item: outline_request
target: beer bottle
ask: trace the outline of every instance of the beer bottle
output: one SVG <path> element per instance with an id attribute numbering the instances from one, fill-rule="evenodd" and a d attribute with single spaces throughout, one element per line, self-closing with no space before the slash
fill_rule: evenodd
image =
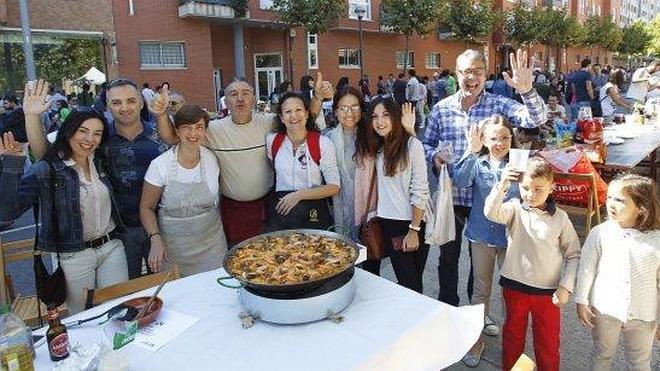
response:
<path id="1" fill-rule="evenodd" d="M 46 334 L 51 361 L 59 361 L 69 357 L 69 344 L 67 331 L 65 326 L 61 324 L 58 316 L 57 307 L 49 306 L 47 317 L 48 315 L 49 328 Z"/>

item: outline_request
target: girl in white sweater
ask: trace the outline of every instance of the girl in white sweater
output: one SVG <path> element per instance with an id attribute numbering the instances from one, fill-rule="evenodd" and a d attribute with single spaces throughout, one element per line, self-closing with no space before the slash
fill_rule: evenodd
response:
<path id="1" fill-rule="evenodd" d="M 591 370 L 609 370 L 612 359 L 615 355 L 620 333 L 624 336 L 626 361 L 630 370 L 651 370 L 651 359 L 654 337 L 660 341 L 660 329 L 658 325 L 660 318 L 660 203 L 657 197 L 655 181 L 643 176 L 628 174 L 611 182 L 608 189 L 607 206 L 609 220 L 593 228 L 589 234 L 582 250 L 575 295 L 579 321 L 592 330 L 593 344 Z"/>

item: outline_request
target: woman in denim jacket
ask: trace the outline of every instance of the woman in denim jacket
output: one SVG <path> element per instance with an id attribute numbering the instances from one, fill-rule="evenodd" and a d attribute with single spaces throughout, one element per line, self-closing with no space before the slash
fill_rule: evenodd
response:
<path id="1" fill-rule="evenodd" d="M 100 156 L 95 156 L 95 151 L 107 136 L 107 124 L 103 116 L 90 109 L 75 110 L 68 116 L 44 159 L 34 164 L 23 174 L 25 155 L 15 141 L 11 133 L 6 133 L 0 142 L 0 162 L 2 166 L 0 173 L 0 216 L 3 221 L 16 219 L 38 202 L 40 210 L 39 238 L 36 249 L 47 252 L 59 253 L 59 263 L 63 269 L 66 281 L 66 303 L 71 314 L 84 310 L 85 297 L 83 289 L 108 286 L 128 279 L 126 258 L 122 242 L 118 238 L 118 230 L 122 225 L 119 217 L 109 181 L 105 172 L 99 165 Z M 57 226 L 53 225 L 53 213 L 56 213 Z M 51 173 L 55 176 L 51 181 Z"/>

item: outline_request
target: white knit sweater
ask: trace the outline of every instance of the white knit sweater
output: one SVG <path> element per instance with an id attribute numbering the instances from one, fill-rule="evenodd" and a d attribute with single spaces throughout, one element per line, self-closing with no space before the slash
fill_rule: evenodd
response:
<path id="1" fill-rule="evenodd" d="M 630 319 L 652 322 L 660 320 L 660 230 L 641 232 L 637 230 L 621 228 L 615 221 L 607 221 L 591 229 L 583 247 L 574 299 L 576 303 L 595 307 L 598 311 L 616 318 L 625 323 Z"/>

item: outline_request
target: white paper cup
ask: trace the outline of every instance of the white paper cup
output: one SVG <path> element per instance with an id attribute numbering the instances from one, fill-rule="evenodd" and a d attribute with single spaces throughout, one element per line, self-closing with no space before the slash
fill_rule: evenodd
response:
<path id="1" fill-rule="evenodd" d="M 509 165 L 515 170 L 523 173 L 526 169 L 529 157 L 530 151 L 526 149 L 510 149 L 509 154 Z"/>

